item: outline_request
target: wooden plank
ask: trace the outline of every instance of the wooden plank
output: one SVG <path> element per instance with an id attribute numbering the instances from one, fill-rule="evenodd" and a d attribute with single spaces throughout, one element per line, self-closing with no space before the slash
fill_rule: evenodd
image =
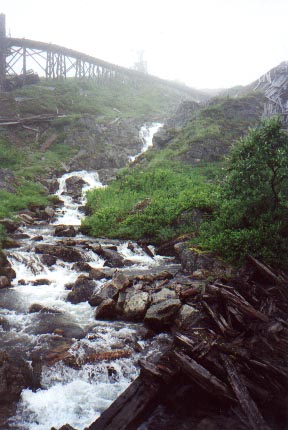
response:
<path id="1" fill-rule="evenodd" d="M 230 359 L 226 356 L 222 355 L 222 359 L 227 372 L 228 379 L 236 397 L 240 403 L 241 407 L 247 418 L 248 423 L 251 430 L 271 430 L 264 420 L 256 404 L 251 397 L 246 387 L 243 382 L 241 377 Z"/>
<path id="2" fill-rule="evenodd" d="M 161 388 L 161 383 L 157 381 L 150 381 L 147 383 L 139 376 L 112 404 L 108 409 L 104 411 L 98 419 L 88 427 L 88 430 L 135 430 L 137 427 L 156 406 L 159 399 L 158 395 Z"/>
<path id="3" fill-rule="evenodd" d="M 206 369 L 194 360 L 185 354 L 181 352 L 174 352 L 174 357 L 175 361 L 186 374 L 198 385 L 206 391 L 220 399 L 224 400 L 235 401 L 232 393 L 229 387 Z"/>

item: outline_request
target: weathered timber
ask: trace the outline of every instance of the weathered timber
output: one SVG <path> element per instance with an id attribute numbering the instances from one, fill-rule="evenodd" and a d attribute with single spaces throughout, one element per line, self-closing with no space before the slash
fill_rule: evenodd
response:
<path id="1" fill-rule="evenodd" d="M 128 388 L 123 394 L 118 397 L 114 403 L 106 410 L 102 414 L 95 422 L 91 424 L 88 430 L 135 430 L 140 422 L 141 423 L 149 412 L 153 403 L 153 409 L 158 404 L 157 397 L 161 388 L 162 383 L 157 380 L 151 380 L 145 381 L 140 375 Z"/>
<path id="2" fill-rule="evenodd" d="M 271 269 L 252 256 L 250 254 L 247 258 L 250 263 L 259 271 L 259 273 L 269 281 L 277 285 L 284 285 L 282 284 L 288 281 L 287 277 L 284 278 L 283 275 L 278 275 Z"/>
<path id="3" fill-rule="evenodd" d="M 266 423 L 258 409 L 256 404 L 251 397 L 246 387 L 243 382 L 241 377 L 236 368 L 228 357 L 223 355 L 222 357 L 227 373 L 230 384 L 247 418 L 250 430 L 271 430 Z"/>
<path id="4" fill-rule="evenodd" d="M 212 375 L 209 371 L 194 360 L 185 354 L 181 352 L 174 352 L 174 357 L 175 361 L 186 374 L 198 385 L 206 391 L 214 395 L 218 398 L 225 400 L 234 401 L 234 398 L 228 386 L 223 382 L 219 380 L 216 376 Z"/>

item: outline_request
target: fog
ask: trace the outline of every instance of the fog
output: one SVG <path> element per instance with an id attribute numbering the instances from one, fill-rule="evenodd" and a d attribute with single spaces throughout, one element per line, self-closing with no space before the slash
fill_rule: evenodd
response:
<path id="1" fill-rule="evenodd" d="M 181 81 L 196 88 L 225 88 L 237 85 L 245 85 L 255 80 L 271 68 L 288 59 L 287 39 L 288 27 L 286 22 L 288 14 L 288 0 L 131 0 L 52 0 L 46 2 L 39 0 L 1 0 L 0 11 L 6 14 L 7 33 L 14 37 L 21 37 L 53 43 L 84 52 L 104 60 L 130 68 L 137 60 L 138 52 L 143 50 L 149 73 L 164 78 Z"/>

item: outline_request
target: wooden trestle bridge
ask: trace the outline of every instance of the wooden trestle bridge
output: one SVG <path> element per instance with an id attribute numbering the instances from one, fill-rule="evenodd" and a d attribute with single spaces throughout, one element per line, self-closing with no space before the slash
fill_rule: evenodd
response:
<path id="1" fill-rule="evenodd" d="M 155 80 L 176 88 L 186 93 L 194 93 L 193 89 L 175 82 L 169 81 L 147 74 L 113 64 L 77 51 L 53 44 L 21 38 L 6 37 L 6 32 L 5 15 L 0 13 L 0 91 L 5 90 L 6 82 L 13 77 L 20 77 L 24 84 L 28 80 L 31 72 L 29 66 L 33 63 L 40 75 L 50 79 L 65 79 L 69 77 L 93 79 L 102 82 L 118 78 L 123 79 L 140 80 Z"/>

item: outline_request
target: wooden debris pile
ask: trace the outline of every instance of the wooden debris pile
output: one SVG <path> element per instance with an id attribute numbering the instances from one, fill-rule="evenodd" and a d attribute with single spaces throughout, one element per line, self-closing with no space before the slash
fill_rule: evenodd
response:
<path id="1" fill-rule="evenodd" d="M 237 428 L 257 430 L 282 430 L 288 427 L 287 401 L 288 395 L 288 282 L 284 274 L 278 274 L 251 257 L 250 262 L 254 269 L 254 274 L 249 278 L 235 279 L 228 284 L 218 281 L 208 285 L 201 291 L 195 291 L 193 284 L 182 293 L 182 300 L 197 310 L 189 324 L 174 333 L 174 343 L 172 348 L 163 354 L 157 363 L 141 362 L 141 374 L 119 398 L 88 429 L 93 430 L 120 430 L 137 429 L 140 423 L 152 416 L 159 404 L 165 404 L 168 398 L 175 397 L 180 384 L 184 385 L 191 384 L 193 394 L 209 399 L 200 406 L 207 403 L 207 417 L 211 417 L 208 404 L 212 402 L 220 406 L 222 417 L 232 413 Z M 190 415 L 195 417 L 196 402 L 191 398 Z M 190 401 L 188 396 L 177 395 L 178 403 Z M 261 277 L 261 283 L 255 280 L 255 270 Z M 197 420 L 189 428 L 198 429 Z M 155 429 L 147 425 L 145 429 Z M 169 406 L 171 411 L 171 400 Z"/>
<path id="2" fill-rule="evenodd" d="M 269 410 L 267 421 L 271 420 L 274 429 L 278 419 L 281 422 L 286 419 L 285 402 L 287 398 L 288 380 L 288 364 L 287 360 L 288 344 L 288 284 L 283 274 L 280 276 L 250 256 L 250 262 L 266 279 L 266 283 L 246 282 L 237 279 L 229 285 L 218 282 L 206 286 L 205 291 L 187 301 L 199 308 L 201 317 L 197 320 L 198 327 L 191 327 L 184 333 L 175 334 L 175 350 L 171 355 L 174 362 L 178 365 L 180 370 L 187 374 L 194 382 L 207 392 L 241 407 L 241 419 L 251 429 L 266 429 L 270 428 L 262 416 Z"/>

